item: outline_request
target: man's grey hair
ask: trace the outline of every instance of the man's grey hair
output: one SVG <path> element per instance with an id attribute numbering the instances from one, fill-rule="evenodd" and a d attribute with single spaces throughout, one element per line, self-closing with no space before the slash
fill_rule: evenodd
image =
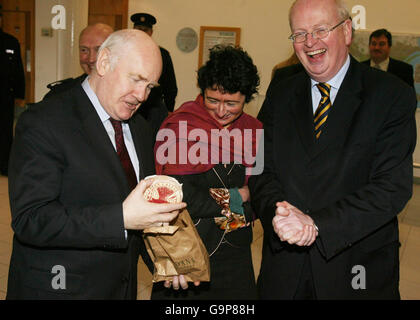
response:
<path id="1" fill-rule="evenodd" d="M 107 49 L 109 51 L 109 55 L 110 67 L 112 71 L 120 58 L 124 53 L 129 51 L 133 42 L 132 40 L 138 32 L 138 30 L 130 29 L 124 29 L 126 30 L 121 30 L 114 32 L 103 42 L 98 51 L 98 57 L 103 50 Z"/>
<path id="2" fill-rule="evenodd" d="M 348 10 L 348 8 L 344 0 L 335 0 L 335 5 L 336 3 L 338 17 L 340 18 L 340 21 L 351 18 L 350 17 L 350 14 Z M 295 0 L 291 6 L 289 10 L 289 24 L 292 29 L 291 22 L 291 14 L 293 10 L 294 7 L 299 0 Z"/>

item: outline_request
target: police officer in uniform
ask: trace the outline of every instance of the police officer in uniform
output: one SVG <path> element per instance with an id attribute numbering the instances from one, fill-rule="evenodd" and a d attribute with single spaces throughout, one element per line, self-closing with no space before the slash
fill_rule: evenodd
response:
<path id="1" fill-rule="evenodd" d="M 106 24 L 100 23 L 88 26 L 81 31 L 79 38 L 79 57 L 80 65 L 84 72 L 82 75 L 76 78 L 70 78 L 57 81 L 47 85 L 50 90 L 44 97 L 44 99 L 48 98 L 56 94 L 67 90 L 75 85 L 83 82 L 85 78 L 89 75 L 95 66 L 97 53 L 101 45 L 110 34 L 114 31 L 112 27 Z"/>
<path id="2" fill-rule="evenodd" d="M 24 99 L 25 95 L 25 76 L 21 56 L 20 45 L 17 39 L 11 35 L 2 31 L 2 9 L 0 4 L 0 91 L 0 174 L 7 176 L 10 151 L 13 139 L 13 129 L 14 115 L 15 99 Z"/>
<path id="3" fill-rule="evenodd" d="M 168 51 L 164 48 L 160 47 L 162 58 L 163 65 L 162 70 L 162 74 L 159 80 L 160 88 L 166 106 L 169 112 L 171 112 L 174 110 L 175 102 L 178 90 L 172 60 L 170 55 Z M 141 30 L 152 36 L 153 32 L 153 25 L 156 24 L 156 18 L 150 14 L 144 13 L 136 13 L 131 16 L 131 20 L 134 24 L 134 28 Z"/>

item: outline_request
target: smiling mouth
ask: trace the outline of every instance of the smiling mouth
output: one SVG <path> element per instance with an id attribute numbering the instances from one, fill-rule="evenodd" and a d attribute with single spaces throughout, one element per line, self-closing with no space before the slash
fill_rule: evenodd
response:
<path id="1" fill-rule="evenodd" d="M 227 120 L 232 116 L 229 114 L 227 115 L 222 116 L 224 117 L 219 117 L 217 118 L 221 121 Z"/>
<path id="2" fill-rule="evenodd" d="M 326 52 L 326 49 L 321 49 L 312 51 L 305 53 L 310 57 L 315 57 L 317 55 L 322 54 Z"/>

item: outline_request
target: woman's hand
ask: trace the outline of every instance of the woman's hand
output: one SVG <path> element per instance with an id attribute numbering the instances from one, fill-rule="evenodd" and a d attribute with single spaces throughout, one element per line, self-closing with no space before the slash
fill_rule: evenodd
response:
<path id="1" fill-rule="evenodd" d="M 240 194 L 243 202 L 249 202 L 250 200 L 250 194 L 248 186 L 246 185 L 247 186 L 243 186 L 243 187 L 238 189 L 238 191 Z"/>
<path id="2" fill-rule="evenodd" d="M 188 287 L 188 283 L 183 275 L 178 275 L 180 276 L 173 276 L 173 277 L 172 281 L 166 280 L 164 284 L 164 285 L 166 288 L 170 288 L 172 286 L 174 290 L 178 290 L 180 287 L 184 290 L 186 290 Z M 199 286 L 200 285 L 200 281 L 195 281 L 194 284 L 195 286 Z"/>

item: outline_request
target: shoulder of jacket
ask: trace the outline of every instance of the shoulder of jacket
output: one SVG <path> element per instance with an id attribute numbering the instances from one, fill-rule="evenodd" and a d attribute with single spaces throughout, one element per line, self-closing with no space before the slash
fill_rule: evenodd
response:
<path id="1" fill-rule="evenodd" d="M 404 61 L 391 58 L 390 59 L 390 63 L 392 63 L 396 66 L 403 67 L 410 69 L 413 68 L 412 65 Z"/>
<path id="2" fill-rule="evenodd" d="M 68 79 L 59 80 L 51 83 L 47 85 L 47 88 L 51 90 L 51 89 L 55 89 L 58 86 L 65 85 L 69 85 L 75 82 L 77 80 L 73 78 L 66 78 Z"/>
<path id="3" fill-rule="evenodd" d="M 17 38 L 10 34 L 3 31 L 2 31 L 0 35 L 1 36 L 7 41 L 11 41 L 15 43 L 19 43 Z"/>

